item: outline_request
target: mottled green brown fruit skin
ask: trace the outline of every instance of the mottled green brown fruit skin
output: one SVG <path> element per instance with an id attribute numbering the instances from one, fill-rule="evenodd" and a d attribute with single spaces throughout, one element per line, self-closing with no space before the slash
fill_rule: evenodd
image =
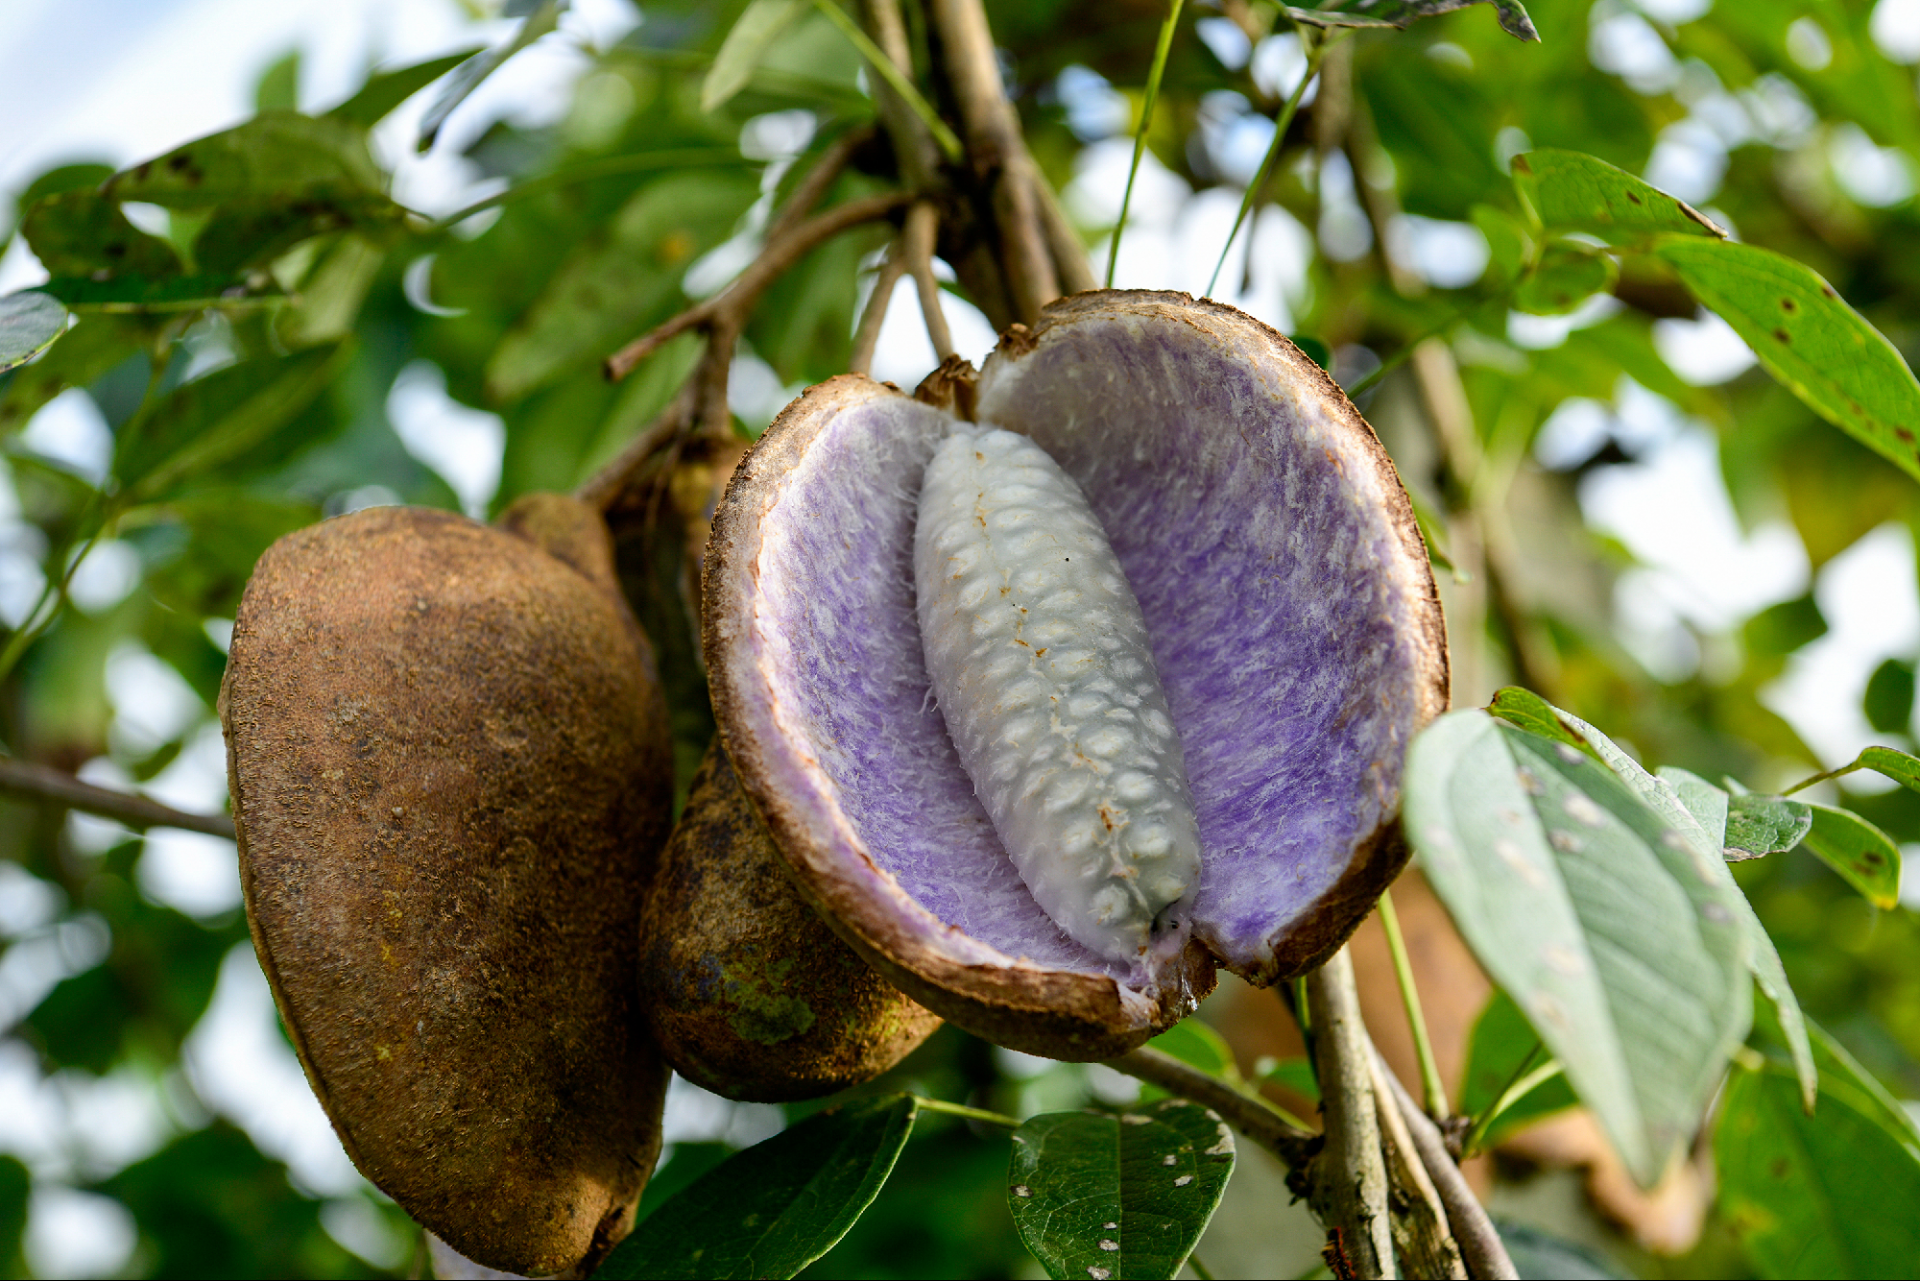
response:
<path id="1" fill-rule="evenodd" d="M 425 1226 L 475 1262 L 534 1276 L 590 1265 L 625 1233 L 656 1154 L 667 1073 L 648 1037 L 635 981 L 641 904 L 669 815 L 671 774 L 665 712 L 648 644 L 611 586 L 611 552 L 597 516 L 568 499 L 543 495 L 509 513 L 499 530 L 439 511 L 370 508 L 288 535 L 262 556 L 239 608 L 221 701 L 249 920 L 256 948 L 309 1079 L 357 1166 Z"/>
<path id="2" fill-rule="evenodd" d="M 717 740 L 704 758 L 650 894 L 642 984 L 649 998 L 653 1034 L 673 1068 L 697 1085 L 731 1099 L 774 1102 L 817 1097 L 872 1080 L 929 1037 L 941 1020 L 879 977 L 803 900 Z"/>

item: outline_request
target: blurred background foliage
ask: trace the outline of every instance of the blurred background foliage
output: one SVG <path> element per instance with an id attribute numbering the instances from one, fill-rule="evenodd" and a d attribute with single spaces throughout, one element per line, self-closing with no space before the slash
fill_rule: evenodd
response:
<path id="1" fill-rule="evenodd" d="M 1512 41 L 1482 7 L 1340 44 L 1294 121 L 1216 292 L 1299 337 L 1349 385 L 1444 320 L 1465 403 L 1436 406 L 1403 366 L 1362 399 L 1458 573 L 1444 575 L 1461 707 L 1516 679 L 1611 731 L 1646 760 L 1778 789 L 1877 740 L 1911 750 L 1920 623 L 1913 550 L 1920 491 L 1892 465 L 1814 417 L 1672 278 L 1632 271 L 1559 316 L 1508 309 L 1522 211 L 1506 172 L 1514 154 L 1550 145 L 1596 154 L 1700 206 L 1737 236 L 1813 265 L 1912 360 L 1920 354 L 1919 5 L 1911 0 L 1536 0 L 1537 45 Z M 80 319 L 46 355 L 0 379 L 0 736 L 8 753 L 207 813 L 224 807 L 224 758 L 213 713 L 233 609 L 255 559 L 275 537 L 330 514 L 395 501 L 491 513 L 526 491 L 575 487 L 665 407 L 696 352 L 682 339 L 617 385 L 599 374 L 608 352 L 721 286 L 751 258 L 778 198 L 823 146 L 874 117 L 858 55 L 817 13 L 801 20 L 721 110 L 700 110 L 701 81 L 740 4 L 610 2 L 616 19 L 589 32 L 565 21 L 533 47 L 566 47 L 543 113 L 456 107 L 433 152 L 456 178 L 408 188 L 414 131 L 456 56 L 378 71 L 345 103 L 310 101 L 297 51 L 259 70 L 255 120 L 101 185 L 128 156 L 71 156 L 5 191 L 8 287 L 53 279 Z M 0 798 L 0 1270 L 17 1274 L 417 1276 L 419 1233 L 347 1165 L 299 1076 L 250 955 L 229 842 L 165 829 L 142 835 L 31 799 Z M 1177 32 L 1117 273 L 1119 285 L 1203 289 L 1305 59 L 1286 18 L 1267 0 L 1192 2 Z M 1162 4 L 1011 0 L 987 5 L 1032 151 L 1103 267 Z M 1738 868 L 1806 1009 L 1901 1098 L 1920 1098 L 1920 923 L 1909 909 L 1875 910 L 1816 859 L 1793 852 Z M 1036 1276 L 1004 1210 L 1005 1137 L 929 1117 L 873 1211 L 816 1269 L 818 1275 Z M 1541 1139 L 1476 1169 L 1498 1213 L 1646 1276 L 1746 1273 L 1738 1228 L 1694 1190 L 1608 1198 L 1604 1155 Z M 740 433 L 749 438 L 801 387 L 841 371 L 885 230 L 873 226 L 827 243 L 778 283 L 748 325 L 728 388 Z M 923 1093 L 1023 1113 L 1131 1097 L 1121 1077 L 1001 1052 L 947 1028 L 894 1074 Z M 1318 1239 L 1271 1166 L 1250 1152 L 1200 1253 L 1220 1274 L 1297 1275 L 1314 1265 Z M 689 772 L 708 736 L 688 610 L 672 589 L 683 546 L 623 551 L 676 692 L 680 762 Z M 654 1202 L 726 1151 L 776 1131 L 780 1109 L 726 1103 L 677 1084 Z M 1289 1052 L 1279 1004 L 1230 986 L 1204 1011 L 1251 1071 Z M 934 363 L 908 290 L 889 313 L 875 374 L 910 384 Z M 1850 776 L 1845 801 L 1902 842 L 1920 841 L 1920 795 Z M 1433 1012 L 1449 1077 L 1461 1079 L 1485 980 Z M 1457 945 L 1440 914 L 1403 907 L 1423 971 L 1445 990 Z M 888 188 L 893 160 L 875 143 L 837 183 L 829 202 Z M 983 355 L 993 330 L 953 283 L 946 301 L 964 352 Z M 471 49 L 512 34 L 500 14 L 474 8 Z"/>

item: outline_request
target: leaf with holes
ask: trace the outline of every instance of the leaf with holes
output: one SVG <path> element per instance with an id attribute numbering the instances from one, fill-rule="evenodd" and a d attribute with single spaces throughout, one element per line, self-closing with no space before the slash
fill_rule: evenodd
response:
<path id="1" fill-rule="evenodd" d="M 838 1242 L 879 1194 L 913 1128 L 918 1106 L 911 1096 L 897 1095 L 831 1107 L 720 1163 L 654 1210 L 594 1273 L 608 1281 L 635 1278 L 793 1277 Z"/>
<path id="2" fill-rule="evenodd" d="M 1515 186 L 1542 226 L 1549 231 L 1578 231 L 1593 234 L 1613 244 L 1631 244 L 1665 233 L 1724 239 L 1726 231 L 1685 203 L 1627 172 L 1588 154 L 1544 147 L 1515 157 L 1511 165 Z"/>
<path id="3" fill-rule="evenodd" d="M 69 314 L 57 299 L 39 291 L 24 291 L 0 297 L 0 372 L 8 371 L 32 359 L 53 344 L 66 331 Z"/>
<path id="4" fill-rule="evenodd" d="M 1920 384 L 1896 348 L 1809 267 L 1769 250 L 1734 242 L 1675 237 L 1663 240 L 1656 250 L 1700 301 L 1722 316 L 1752 349 L 1768 372 L 1813 410 L 1920 479 Z"/>
<path id="5" fill-rule="evenodd" d="M 1517 1001 L 1642 1184 L 1656 1182 L 1670 1155 L 1689 1139 L 1730 1053 L 1749 1029 L 1751 942 L 1719 851 L 1666 786 L 1641 771 L 1659 806 L 1585 752 L 1497 721 L 1481 711 L 1462 711 L 1441 718 L 1416 738 L 1409 755 L 1405 797 L 1406 828 L 1432 883 L 1483 966 Z M 1620 750 L 1582 722 L 1566 718 L 1603 755 Z"/>
<path id="6" fill-rule="evenodd" d="M 1792 1076 L 1776 1067 L 1736 1068 L 1728 1082 L 1715 1133 L 1715 1164 L 1720 1183 L 1719 1206 L 1762 1277 L 1908 1276 L 1920 1252 L 1920 1156 L 1870 1114 L 1859 1086 L 1823 1066 L 1818 1114 L 1810 1117 L 1799 1106 Z"/>
<path id="7" fill-rule="evenodd" d="M 1812 824 L 1812 811 L 1806 803 L 1771 795 L 1745 794 L 1731 797 L 1727 818 L 1724 854 L 1729 861 L 1743 861 L 1792 849 L 1804 839 Z"/>
<path id="8" fill-rule="evenodd" d="M 1324 28 L 1405 28 L 1415 21 L 1480 4 L 1490 4 L 1495 8 L 1501 28 L 1517 39 L 1537 42 L 1540 38 L 1524 7 L 1516 0 L 1330 0 L 1326 4 L 1308 7 L 1286 7 L 1294 21 Z"/>
<path id="9" fill-rule="evenodd" d="M 1801 843 L 1879 908 L 1893 908 L 1898 902 L 1901 856 L 1898 846 L 1874 825 L 1847 810 L 1811 804 L 1811 828 Z"/>
<path id="10" fill-rule="evenodd" d="M 1026 1121 L 1015 1134 L 1009 1173 L 1009 1206 L 1021 1240 L 1055 1279 L 1172 1278 L 1186 1262 L 1224 1193 L 1236 1157 L 1232 1133 L 1214 1112 L 1186 1100 L 1168 1099 L 1119 1115 L 1087 1112 L 1042 1114 Z"/>
<path id="11" fill-rule="evenodd" d="M 1874 746 L 1863 750 L 1858 759 L 1863 767 L 1871 769 L 1911 790 L 1920 791 L 1920 759 L 1898 750 L 1882 746 Z"/>

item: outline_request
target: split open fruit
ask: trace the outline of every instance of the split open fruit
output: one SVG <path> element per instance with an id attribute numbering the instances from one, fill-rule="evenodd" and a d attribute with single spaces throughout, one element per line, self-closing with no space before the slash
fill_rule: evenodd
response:
<path id="1" fill-rule="evenodd" d="M 782 414 L 742 464 L 716 514 L 704 585 L 704 649 L 724 746 L 804 894 L 857 952 L 925 1007 L 1000 1044 L 1058 1058 L 1093 1059 L 1122 1052 L 1189 1013 L 1222 965 L 1258 984 L 1300 974 L 1339 947 L 1406 859 L 1397 823 L 1403 755 L 1413 735 L 1447 705 L 1445 630 L 1424 545 L 1399 477 L 1369 427 L 1326 373 L 1275 332 L 1232 308 L 1180 294 L 1102 292 L 1054 303 L 1032 330 L 1011 330 L 981 369 L 932 378 L 916 399 L 854 374 L 813 387 Z M 1043 909 L 990 818 L 934 695 L 916 603 L 915 532 L 923 475 L 939 447 L 970 422 L 1008 429 L 1036 442 L 1076 484 L 1104 531 L 1138 605 L 1183 758 L 1199 835 L 1199 875 L 1138 953 L 1089 946 Z M 1098 758 L 1098 744 L 1081 735 L 1074 749 Z"/>
<path id="2" fill-rule="evenodd" d="M 256 948 L 309 1079 L 357 1166 L 416 1219 L 463 1255 L 493 1268 L 544 1276 L 591 1264 L 631 1227 L 633 1209 L 658 1153 L 667 1071 L 648 1035 L 635 979 L 643 895 L 669 816 L 672 780 L 666 714 L 648 643 L 617 594 L 607 533 L 596 512 L 560 495 L 534 495 L 510 509 L 497 529 L 437 511 L 376 507 L 286 536 L 260 559 L 238 611 L 221 706 L 249 920 Z"/>

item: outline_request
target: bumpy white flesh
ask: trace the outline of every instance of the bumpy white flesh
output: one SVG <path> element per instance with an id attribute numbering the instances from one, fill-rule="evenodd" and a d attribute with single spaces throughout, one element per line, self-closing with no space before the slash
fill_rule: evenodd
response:
<path id="1" fill-rule="evenodd" d="M 933 691 L 959 755 L 1006 849 L 1037 902 L 1069 937 L 1109 960 L 1138 962 L 1157 932 L 1173 927 L 1199 880 L 1198 829 L 1180 746 L 1151 654 L 1142 614 L 1104 532 L 1075 482 L 1035 443 L 1010 431 L 984 427 L 956 432 L 936 453 L 925 473 L 914 540 L 918 613 Z"/>

